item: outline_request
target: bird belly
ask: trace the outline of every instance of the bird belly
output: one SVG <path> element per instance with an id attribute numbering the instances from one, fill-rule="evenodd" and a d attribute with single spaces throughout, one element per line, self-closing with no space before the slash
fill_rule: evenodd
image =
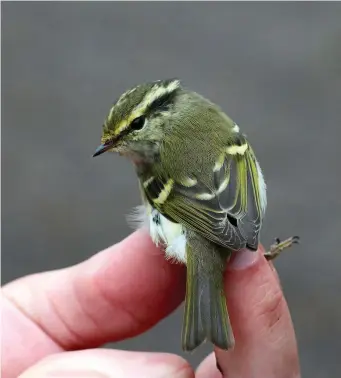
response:
<path id="1" fill-rule="evenodd" d="M 148 206 L 140 206 L 130 218 L 131 223 L 137 224 L 138 228 L 143 228 L 147 227 L 150 235 L 153 241 L 156 245 L 165 245 L 165 250 L 166 258 L 182 263 L 186 263 L 186 229 L 180 224 L 172 222 L 165 217 L 157 210 L 148 205 Z"/>
<path id="2" fill-rule="evenodd" d="M 185 228 L 180 224 L 172 222 L 165 217 L 159 212 L 155 209 L 152 209 L 149 218 L 149 231 L 152 239 L 156 245 L 160 244 L 164 244 L 166 248 L 165 253 L 167 258 L 175 260 L 182 263 L 186 263 L 186 239 Z"/>

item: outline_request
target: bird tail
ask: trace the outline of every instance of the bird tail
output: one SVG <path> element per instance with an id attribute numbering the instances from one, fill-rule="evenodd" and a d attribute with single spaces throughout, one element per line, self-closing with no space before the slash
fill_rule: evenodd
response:
<path id="1" fill-rule="evenodd" d="M 185 308 L 182 335 L 182 347 L 184 351 L 192 351 L 207 339 L 220 349 L 227 350 L 234 346 L 234 337 L 228 314 L 226 300 L 223 285 L 223 268 L 211 266 L 212 271 L 215 275 L 200 271 L 198 259 L 192 259 L 191 248 L 187 246 L 187 279 Z"/>

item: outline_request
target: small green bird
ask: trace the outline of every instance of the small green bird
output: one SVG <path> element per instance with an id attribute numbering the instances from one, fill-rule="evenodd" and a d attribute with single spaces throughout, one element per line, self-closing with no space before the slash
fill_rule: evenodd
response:
<path id="1" fill-rule="evenodd" d="M 134 164 L 139 181 L 147 221 L 151 237 L 155 243 L 164 245 L 166 256 L 187 265 L 187 280 L 185 309 L 182 336 L 182 346 L 185 351 L 192 351 L 207 339 L 220 348 L 226 350 L 234 346 L 234 337 L 228 314 L 223 284 L 223 276 L 226 264 L 232 252 L 247 248 L 255 252 L 258 248 L 259 234 L 267 203 L 266 186 L 260 166 L 250 145 L 237 124 L 230 119 L 219 107 L 200 95 L 183 87 L 178 79 L 170 79 L 141 84 L 125 92 L 112 107 L 104 123 L 101 144 L 97 149 L 94 156 L 110 151 L 116 152 L 129 158 Z M 295 237 L 278 244 L 266 255 L 272 259 L 280 250 L 296 241 Z"/>

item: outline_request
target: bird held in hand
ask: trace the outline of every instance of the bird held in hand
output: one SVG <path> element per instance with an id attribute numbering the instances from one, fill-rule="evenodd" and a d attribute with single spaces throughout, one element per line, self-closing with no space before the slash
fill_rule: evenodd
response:
<path id="1" fill-rule="evenodd" d="M 93 156 L 97 156 L 107 151 L 116 152 L 129 158 L 134 164 L 139 181 L 145 213 L 151 237 L 155 243 L 165 245 L 165 255 L 187 265 L 187 285 L 182 337 L 182 346 L 185 351 L 192 351 L 207 339 L 220 348 L 226 350 L 234 346 L 234 337 L 228 314 L 223 284 L 223 276 L 226 264 L 233 252 L 246 248 L 257 251 L 260 231 L 267 202 L 266 187 L 261 169 L 252 148 L 237 124 L 230 119 L 219 107 L 195 92 L 187 89 L 176 78 L 142 84 L 132 88 L 123 94 L 112 107 L 104 123 L 101 143 Z"/>

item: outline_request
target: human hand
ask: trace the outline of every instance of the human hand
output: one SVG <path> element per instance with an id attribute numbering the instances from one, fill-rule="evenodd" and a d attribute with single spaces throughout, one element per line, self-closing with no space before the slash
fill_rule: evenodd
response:
<path id="1" fill-rule="evenodd" d="M 163 254 L 143 231 L 137 231 L 121 242 L 75 266 L 55 271 L 36 274 L 13 281 L 2 288 L 2 377 L 7 378 L 74 377 L 81 378 L 130 377 L 218 378 L 222 376 L 216 366 L 216 357 L 225 378 L 299 378 L 299 364 L 295 336 L 289 312 L 275 271 L 262 255 L 262 249 L 256 253 L 239 252 L 235 260 L 228 266 L 225 285 L 227 294 L 229 311 L 236 340 L 235 350 L 226 352 L 217 350 L 203 361 L 195 373 L 187 362 L 179 356 L 163 353 L 132 352 L 104 349 L 91 349 L 110 341 L 116 341 L 135 336 L 147 330 L 175 309 L 184 300 L 185 286 L 185 268 L 177 264 L 171 264 L 165 260 Z"/>

